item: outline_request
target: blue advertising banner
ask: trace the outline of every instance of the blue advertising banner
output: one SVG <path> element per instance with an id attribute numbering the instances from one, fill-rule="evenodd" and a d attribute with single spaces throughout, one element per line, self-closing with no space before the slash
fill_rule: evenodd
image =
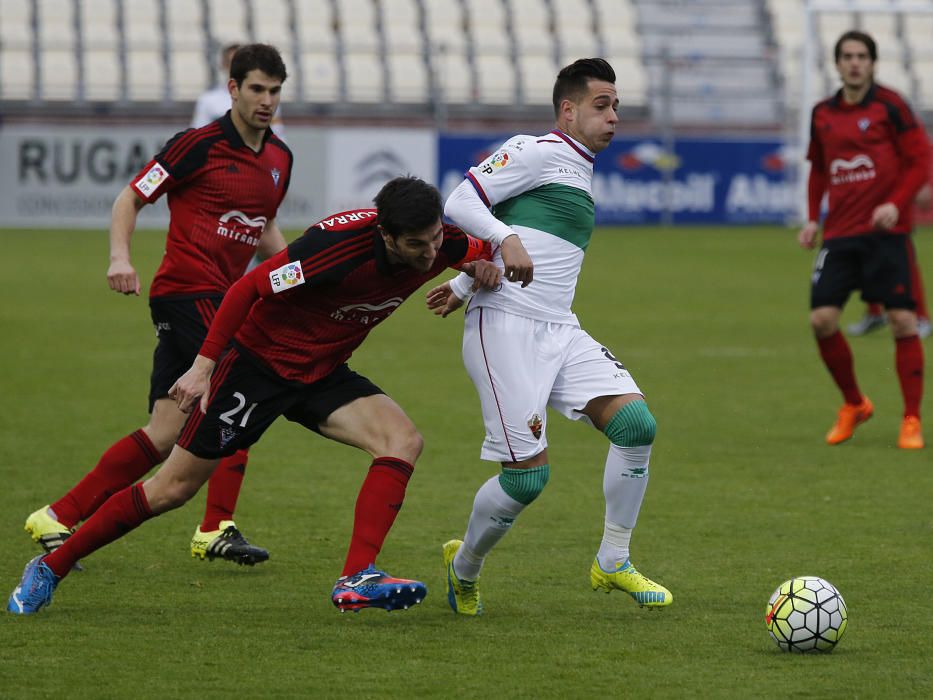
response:
<path id="1" fill-rule="evenodd" d="M 597 224 L 637 224 L 662 222 L 702 224 L 745 223 L 782 223 L 795 212 L 795 190 L 784 174 L 785 152 L 783 142 L 777 139 L 735 140 L 711 139 L 678 139 L 672 150 L 666 150 L 660 139 L 616 137 L 612 144 L 597 157 L 593 184 Z M 467 168 L 489 156 L 508 136 L 440 134 L 438 148 L 438 182 L 445 197 L 460 182 Z"/>

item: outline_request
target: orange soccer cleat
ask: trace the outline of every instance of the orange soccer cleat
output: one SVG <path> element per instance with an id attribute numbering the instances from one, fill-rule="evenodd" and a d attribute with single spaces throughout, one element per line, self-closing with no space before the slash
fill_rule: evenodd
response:
<path id="1" fill-rule="evenodd" d="M 827 435 L 826 440 L 829 445 L 836 445 L 851 438 L 856 427 L 871 418 L 874 412 L 874 407 L 868 396 L 863 396 L 861 404 L 853 404 L 845 403 L 839 410 L 837 419 Z"/>
<path id="2" fill-rule="evenodd" d="M 903 449 L 920 449 L 924 447 L 921 424 L 919 417 L 915 416 L 906 416 L 903 420 L 901 426 L 897 446 Z"/>

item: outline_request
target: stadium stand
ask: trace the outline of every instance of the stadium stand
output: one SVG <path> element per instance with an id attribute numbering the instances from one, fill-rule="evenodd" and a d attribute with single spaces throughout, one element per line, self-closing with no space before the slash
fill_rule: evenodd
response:
<path id="1" fill-rule="evenodd" d="M 216 80 L 214 61 L 219 47 L 232 41 L 268 41 L 282 49 L 292 76 L 285 89 L 290 114 L 359 114 L 362 105 L 371 113 L 482 112 L 487 105 L 513 114 L 523 110 L 542 115 L 549 104 L 553 71 L 582 55 L 604 55 L 616 66 L 623 97 L 623 119 L 633 114 L 677 123 L 769 125 L 782 122 L 788 105 L 796 108 L 800 87 L 804 0 L 261 0 L 0 0 L 0 108 L 12 114 L 41 106 L 52 114 L 109 111 L 186 113 L 197 95 Z M 818 90 L 825 94 L 837 84 L 831 53 L 836 36 L 850 27 L 863 28 L 875 34 L 880 46 L 879 79 L 901 91 L 921 109 L 933 110 L 933 14 L 904 15 L 845 11 L 818 15 Z M 933 0 L 887 0 L 929 7 Z"/>
<path id="2" fill-rule="evenodd" d="M 933 53 L 930 59 L 924 60 L 924 53 L 932 50 L 930 40 L 933 35 L 933 14 L 900 14 L 876 11 L 870 12 L 839 11 L 819 13 L 816 18 L 816 48 L 818 75 L 816 90 L 819 94 L 828 94 L 837 89 L 839 82 L 834 63 L 833 50 L 836 41 L 841 34 L 850 29 L 861 29 L 871 34 L 877 42 L 879 55 L 875 75 L 879 81 L 903 93 L 920 109 L 933 110 L 933 94 L 924 91 L 923 85 L 933 66 Z M 774 35 L 780 50 L 780 71 L 784 86 L 783 96 L 786 103 L 795 104 L 800 100 L 803 45 L 806 39 L 806 31 L 803 19 L 803 0 L 768 0 L 767 9 L 772 19 Z M 914 8 L 933 10 L 933 3 L 928 0 L 911 0 Z M 887 0 L 888 5 L 910 7 L 910 3 Z M 882 0 L 876 4 L 882 7 L 886 2 Z"/>

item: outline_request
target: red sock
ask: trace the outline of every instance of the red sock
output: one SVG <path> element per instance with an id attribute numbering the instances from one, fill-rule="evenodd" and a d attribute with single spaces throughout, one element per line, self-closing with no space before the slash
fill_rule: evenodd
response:
<path id="1" fill-rule="evenodd" d="M 910 260 L 911 266 L 911 288 L 916 306 L 916 311 L 918 318 L 922 319 L 929 320 L 929 313 L 926 303 L 925 292 L 918 264 L 914 255 L 912 255 Z"/>
<path id="2" fill-rule="evenodd" d="M 896 368 L 904 401 L 904 416 L 920 416 L 920 406 L 923 390 L 924 357 L 922 344 L 917 334 L 910 336 L 896 339 Z"/>
<path id="3" fill-rule="evenodd" d="M 835 382 L 843 394 L 845 401 L 850 404 L 856 405 L 862 402 L 863 396 L 858 387 L 854 372 L 854 363 L 849 344 L 838 329 L 833 335 L 825 338 L 817 338 L 820 353 L 824 363 L 830 372 Z"/>
<path id="4" fill-rule="evenodd" d="M 880 316 L 884 314 L 884 309 L 882 304 L 878 303 L 872 303 L 867 305 L 866 312 L 869 315 L 876 316 Z"/>
<path id="5" fill-rule="evenodd" d="M 404 501 L 406 487 L 414 468 L 411 464 L 393 457 L 378 457 L 372 464 L 362 486 L 356 503 L 353 532 L 342 575 L 346 576 L 357 573 L 375 561 Z"/>
<path id="6" fill-rule="evenodd" d="M 113 444 L 101 457 L 97 465 L 82 480 L 60 499 L 51 505 L 58 521 L 70 528 L 91 516 L 111 495 L 137 481 L 153 467 L 164 460 L 143 430 L 139 429 Z"/>
<path id="7" fill-rule="evenodd" d="M 65 541 L 63 545 L 45 557 L 44 561 L 59 578 L 66 576 L 76 562 L 129 532 L 153 515 L 150 509 L 141 482 L 120 491 L 109 498 L 89 520 Z"/>
<path id="8" fill-rule="evenodd" d="M 233 520 L 235 510 L 248 459 L 248 450 L 240 450 L 232 455 L 221 460 L 209 480 L 206 509 L 200 528 L 203 532 L 217 531 L 222 520 Z"/>

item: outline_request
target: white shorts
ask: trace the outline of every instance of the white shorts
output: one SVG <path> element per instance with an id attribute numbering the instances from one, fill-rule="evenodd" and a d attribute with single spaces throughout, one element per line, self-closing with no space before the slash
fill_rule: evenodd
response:
<path id="1" fill-rule="evenodd" d="M 546 448 L 547 406 L 551 407 L 570 419 L 591 422 L 581 411 L 593 398 L 641 392 L 631 375 L 606 347 L 597 342 L 578 326 L 539 321 L 490 308 L 478 307 L 467 312 L 463 342 L 464 364 L 480 396 L 486 433 L 481 453 L 482 459 L 499 462 L 512 462 L 530 458 Z"/>

